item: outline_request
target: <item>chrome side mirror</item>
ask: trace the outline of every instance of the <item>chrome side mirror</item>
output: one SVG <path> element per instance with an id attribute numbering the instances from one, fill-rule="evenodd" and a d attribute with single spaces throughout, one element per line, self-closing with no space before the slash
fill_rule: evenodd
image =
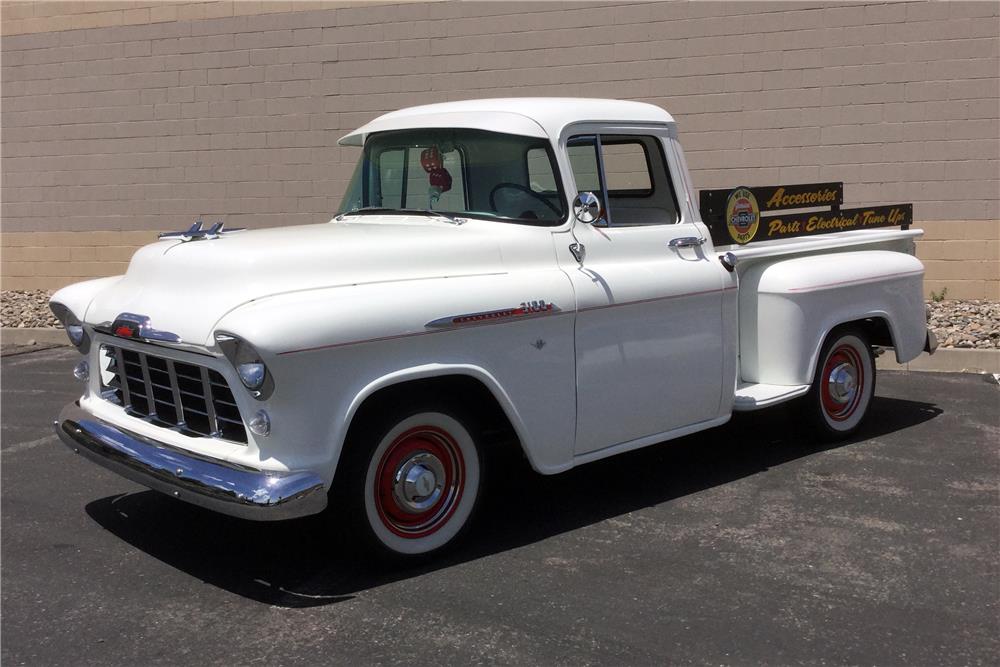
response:
<path id="1" fill-rule="evenodd" d="M 600 220 L 603 215 L 602 203 L 600 198 L 592 192 L 582 192 L 576 196 L 573 202 L 573 211 L 576 219 L 585 224 L 592 224 Z"/>

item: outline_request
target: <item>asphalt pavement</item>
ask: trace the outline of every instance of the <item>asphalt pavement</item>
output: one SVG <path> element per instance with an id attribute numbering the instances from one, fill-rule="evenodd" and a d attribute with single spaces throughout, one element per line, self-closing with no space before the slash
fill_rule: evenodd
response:
<path id="1" fill-rule="evenodd" d="M 872 416 L 858 439 L 822 445 L 794 421 L 794 407 L 739 417 L 725 427 L 602 461 L 553 477 L 538 476 L 516 458 L 491 473 L 491 494 L 465 544 L 448 557 L 417 568 L 395 569 L 365 559 L 333 517 L 264 525 L 223 517 L 148 491 L 76 456 L 52 435 L 51 420 L 79 389 L 70 373 L 77 353 L 60 347 L 2 359 L 1 485 L 2 665 L 297 664 L 762 664 L 997 664 L 1000 660 L 1000 388 L 988 376 L 881 372 Z"/>

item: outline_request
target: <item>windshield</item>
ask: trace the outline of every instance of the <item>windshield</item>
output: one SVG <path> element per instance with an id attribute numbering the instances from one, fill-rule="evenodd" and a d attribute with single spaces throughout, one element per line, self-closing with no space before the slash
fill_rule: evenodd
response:
<path id="1" fill-rule="evenodd" d="M 338 213 L 396 210 L 433 211 L 454 216 L 479 217 L 507 222 L 541 225 L 557 225 L 566 219 L 566 209 L 557 167 L 548 141 L 544 139 L 477 130 L 449 129 L 416 129 L 376 133 L 369 137 Z"/>

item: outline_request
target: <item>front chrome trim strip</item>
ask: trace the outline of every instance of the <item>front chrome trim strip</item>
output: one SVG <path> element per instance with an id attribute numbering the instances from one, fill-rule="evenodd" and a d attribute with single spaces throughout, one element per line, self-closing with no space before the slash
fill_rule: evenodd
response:
<path id="1" fill-rule="evenodd" d="M 64 407 L 54 425 L 57 435 L 69 448 L 96 463 L 128 479 L 181 500 L 218 512 L 246 519 L 263 521 L 289 519 L 318 513 L 326 507 L 327 497 L 323 481 L 319 475 L 310 471 L 281 472 L 260 470 L 198 455 L 125 430 L 88 413 L 76 402 Z"/>

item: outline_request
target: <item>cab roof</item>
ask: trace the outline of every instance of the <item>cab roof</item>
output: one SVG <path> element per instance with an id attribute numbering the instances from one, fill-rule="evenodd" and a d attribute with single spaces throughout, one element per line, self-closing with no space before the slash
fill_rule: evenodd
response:
<path id="1" fill-rule="evenodd" d="M 457 101 L 410 107 L 382 115 L 340 139 L 341 145 L 362 145 L 369 134 L 382 131 L 415 128 L 459 127 L 554 139 L 558 138 L 567 125 L 584 122 L 661 124 L 673 127 L 674 119 L 665 110 L 655 105 L 632 101 L 584 98 L 556 98 L 527 97 L 523 98 L 501 98 Z"/>

